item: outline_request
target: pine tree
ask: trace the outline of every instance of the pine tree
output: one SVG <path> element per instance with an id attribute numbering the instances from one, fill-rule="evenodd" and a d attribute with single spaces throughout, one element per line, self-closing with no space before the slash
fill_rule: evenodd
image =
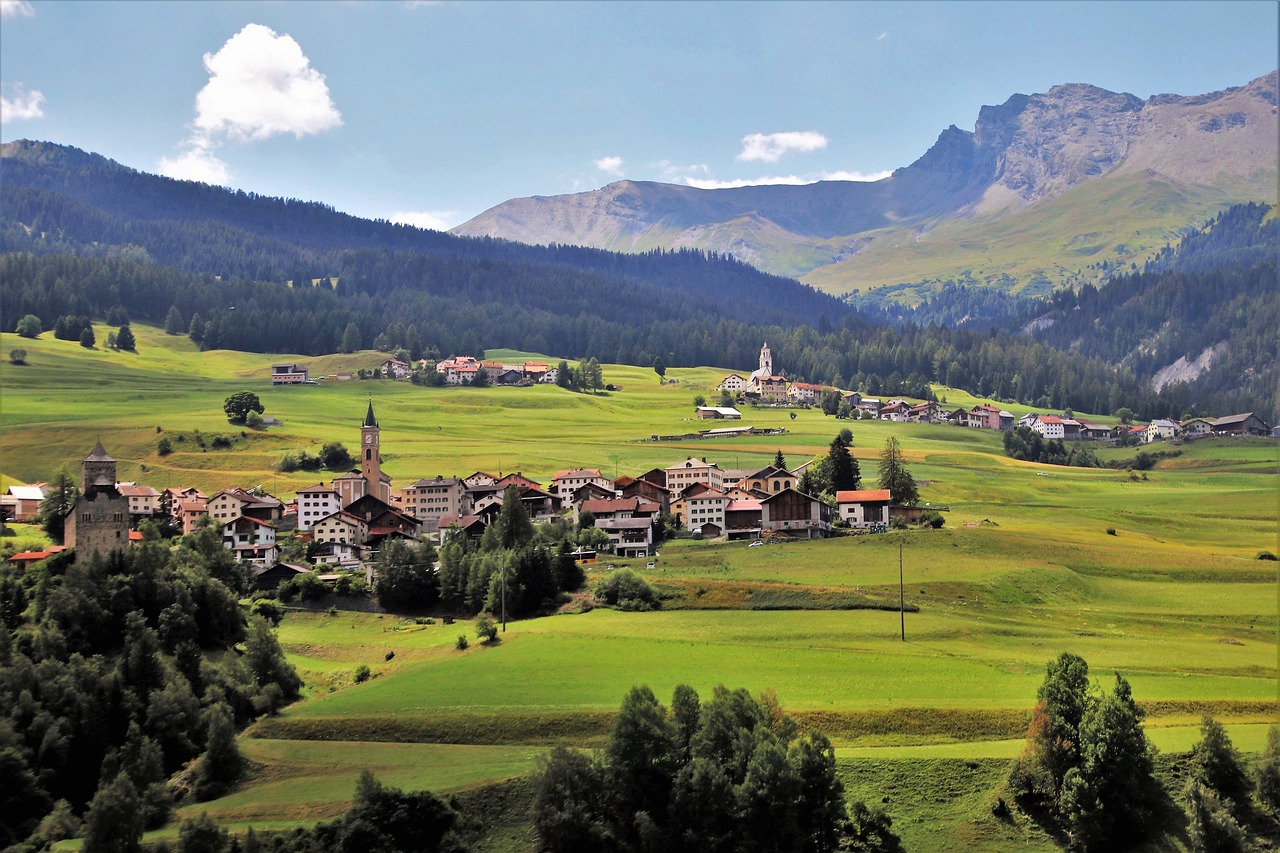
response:
<path id="1" fill-rule="evenodd" d="M 120 326 L 116 336 L 116 344 L 118 349 L 132 352 L 136 350 L 136 341 L 129 325 L 127 324 Z"/>
<path id="2" fill-rule="evenodd" d="M 879 487 L 890 491 L 893 501 L 898 504 L 913 505 L 919 501 L 917 488 L 913 479 L 903 462 L 903 456 L 897 437 L 889 436 L 880 457 Z"/>

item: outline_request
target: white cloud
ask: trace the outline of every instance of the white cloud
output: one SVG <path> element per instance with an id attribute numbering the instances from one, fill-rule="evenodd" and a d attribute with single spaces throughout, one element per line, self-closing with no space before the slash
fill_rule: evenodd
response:
<path id="1" fill-rule="evenodd" d="M 659 180 L 667 183 L 685 181 L 696 176 L 710 175 L 710 168 L 704 164 L 693 164 L 686 166 L 678 166 L 667 160 L 663 160 L 649 164 L 649 168 L 659 172 Z"/>
<path id="2" fill-rule="evenodd" d="M 392 214 L 389 218 L 390 222 L 426 229 L 441 231 L 446 231 L 453 226 L 458 215 L 456 211 L 418 211 L 416 212 L 399 212 Z"/>
<path id="3" fill-rule="evenodd" d="M 812 131 L 795 131 L 767 134 L 749 134 L 743 138 L 743 149 L 736 159 L 740 161 L 749 161 L 776 162 L 789 151 L 809 152 L 826 147 L 828 140 L 822 134 Z"/>
<path id="4" fill-rule="evenodd" d="M 289 35 L 279 35 L 264 25 L 249 24 L 227 41 L 217 53 L 204 55 L 204 64 L 211 78 L 197 96 L 195 129 L 208 134 L 223 134 L 236 141 L 257 140 L 288 133 L 298 137 L 323 132 L 341 124 L 341 116 L 332 101 L 323 75 L 313 68 L 296 41 Z"/>
<path id="5" fill-rule="evenodd" d="M 331 98 L 323 74 L 314 69 L 296 41 L 288 34 L 280 35 L 266 26 L 250 23 L 232 37 L 214 54 L 205 54 L 202 61 L 211 78 L 196 96 L 196 116 L 182 153 L 178 157 L 161 159 L 160 170 L 166 176 L 226 185 L 230 179 L 230 168 L 213 153 L 227 142 L 248 142 L 291 133 L 295 138 L 320 133 L 342 124 L 341 116 Z"/>
<path id="6" fill-rule="evenodd" d="M 598 170 L 602 171 L 608 174 L 620 177 L 623 175 L 622 165 L 623 161 L 621 157 L 615 156 L 607 156 L 595 160 L 594 164 Z"/>
<path id="7" fill-rule="evenodd" d="M 686 185 L 702 189 L 715 189 L 734 188 L 750 186 L 785 185 L 807 185 L 822 181 L 857 181 L 862 182 L 877 181 L 889 176 L 891 172 L 864 173 L 853 171 L 824 172 L 816 176 L 799 176 L 795 175 L 777 176 L 767 176 L 751 179 L 718 180 L 697 178 L 687 176 L 682 179 Z"/>
<path id="8" fill-rule="evenodd" d="M 6 19 L 16 17 L 29 17 L 34 16 L 35 12 L 29 0 L 0 0 L 0 18 Z"/>
<path id="9" fill-rule="evenodd" d="M 405 8 L 412 9 L 424 8 L 433 6 L 442 5 L 443 0 L 403 0 L 403 5 Z"/>
<path id="10" fill-rule="evenodd" d="M 0 124 L 6 124 L 12 121 L 40 118 L 44 115 L 41 106 L 44 100 L 44 95 L 38 91 L 27 92 L 23 85 L 19 84 L 4 84 L 4 88 L 12 97 L 5 94 L 0 94 Z"/>
<path id="11" fill-rule="evenodd" d="M 210 147 L 191 144 L 187 151 L 174 158 L 162 158 L 159 168 L 160 173 L 165 176 L 182 180 L 190 180 L 215 185 L 230 185 L 230 170 L 227 164 L 214 155 L 213 151 Z"/>
<path id="12" fill-rule="evenodd" d="M 889 34 L 886 30 L 877 36 L 875 40 L 877 42 L 881 42 L 885 40 L 889 37 Z"/>

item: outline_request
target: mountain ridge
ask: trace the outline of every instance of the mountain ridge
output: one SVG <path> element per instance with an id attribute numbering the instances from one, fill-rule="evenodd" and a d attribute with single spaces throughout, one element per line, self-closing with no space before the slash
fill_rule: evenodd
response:
<path id="1" fill-rule="evenodd" d="M 884 275 L 881 255 L 894 256 L 896 243 L 930 240 L 935 229 L 975 221 L 994 235 L 1017 219 L 1033 220 L 1046 215 L 1037 205 L 1071 202 L 1074 190 L 1119 178 L 1177 188 L 1148 211 L 1137 210 L 1108 234 L 1109 245 L 1096 260 L 1156 251 L 1181 228 L 1199 222 L 1238 201 L 1276 201 L 1277 71 L 1241 86 L 1202 95 L 1157 95 L 1146 100 L 1083 83 L 1060 84 L 1041 94 L 1011 96 L 1003 104 L 981 107 L 972 132 L 950 125 L 918 159 L 879 181 L 706 189 L 642 181 L 618 181 L 586 193 L 507 200 L 452 230 L 455 234 L 495 236 L 527 243 L 563 243 L 622 251 L 644 251 L 655 248 L 693 248 L 726 253 L 776 274 L 792 276 L 832 293 L 924 279 L 931 274 L 908 260 L 898 274 Z M 994 280 L 1006 275 L 1025 283 L 1041 276 L 1058 285 L 1080 269 L 1066 247 L 1038 247 L 1033 254 L 1037 267 L 1004 263 L 961 249 L 948 249 L 942 274 L 975 268 Z"/>

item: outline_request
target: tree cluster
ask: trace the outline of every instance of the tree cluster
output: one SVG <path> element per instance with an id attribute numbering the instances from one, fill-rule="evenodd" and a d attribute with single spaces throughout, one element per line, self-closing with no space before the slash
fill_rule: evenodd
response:
<path id="1" fill-rule="evenodd" d="M 479 542 L 472 542 L 460 531 L 446 532 L 439 556 L 439 593 L 441 604 L 455 612 L 473 614 L 484 610 L 495 615 L 504 612 L 509 616 L 531 615 L 554 607 L 562 595 L 580 589 L 586 578 L 570 550 L 580 536 L 600 533 L 593 528 L 589 531 L 575 531 L 551 524 L 535 530 L 515 486 L 509 486 L 504 494 L 502 507 L 496 520 L 490 524 Z"/>
<path id="2" fill-rule="evenodd" d="M 1141 841 L 1152 828 L 1162 792 L 1153 775 L 1154 747 L 1149 746 L 1141 725 L 1144 713 L 1134 702 L 1128 682 L 1117 673 L 1112 692 L 1090 689 L 1087 663 L 1077 655 L 1065 652 L 1048 664 L 1045 680 L 1039 689 L 1023 752 L 1010 771 L 1010 787 L 1025 805 L 1044 809 L 1057 828 L 1065 833 L 1072 848 L 1085 851 L 1104 850 Z"/>
<path id="3" fill-rule="evenodd" d="M 207 528 L 186 538 L 172 551 L 146 523 L 142 546 L 81 561 L 65 551 L 24 572 L 5 566 L 0 573 L 0 764 L 6 799 L 0 811 L 0 847 L 23 851 L 84 830 L 86 850 L 134 849 L 143 829 L 164 823 L 174 794 L 165 781 L 188 760 L 204 754 L 190 774 L 193 796 L 212 797 L 234 782 L 241 765 L 234 743 L 235 729 L 297 696 L 300 683 L 264 619 L 246 620 L 237 603 L 244 577 L 231 566 L 215 529 Z M 243 655 L 220 654 L 242 643 Z"/>
<path id="4" fill-rule="evenodd" d="M 1005 454 L 1011 458 L 1045 464 L 1087 468 L 1103 467 L 1092 448 L 1079 442 L 1066 443 L 1061 439 L 1046 439 L 1038 432 L 1026 426 L 1018 426 L 1014 430 L 1003 432 L 1002 443 Z"/>
<path id="5" fill-rule="evenodd" d="M 1251 775 L 1230 739 L 1224 727 L 1207 714 L 1202 718 L 1201 739 L 1193 748 L 1190 774 L 1181 794 L 1188 818 L 1188 832 L 1191 849 L 1197 853 L 1213 851 L 1245 851 L 1255 846 L 1250 837 L 1253 833 L 1273 838 L 1280 834 L 1280 742 L 1280 729 L 1273 725 L 1269 729 L 1267 746 Z"/>
<path id="6" fill-rule="evenodd" d="M 747 691 L 719 687 L 705 704 L 693 689 L 682 684 L 675 689 L 670 709 L 663 707 L 648 687 L 634 687 L 623 700 L 603 754 L 594 757 L 561 747 L 548 754 L 536 782 L 535 824 L 544 849 L 556 853 L 587 850 L 764 853 L 768 851 L 900 850 L 888 817 L 856 803 L 852 817 L 847 809 L 831 743 L 819 732 L 800 734 L 794 721 L 784 714 L 771 690 L 754 699 Z"/>

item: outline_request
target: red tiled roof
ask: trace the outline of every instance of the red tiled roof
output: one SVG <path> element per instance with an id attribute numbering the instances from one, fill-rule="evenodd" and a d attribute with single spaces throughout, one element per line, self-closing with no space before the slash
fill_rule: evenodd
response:
<path id="1" fill-rule="evenodd" d="M 837 503 L 848 503 L 878 501 L 887 501 L 891 500 L 891 494 L 890 490 L 844 490 L 836 492 Z"/>

